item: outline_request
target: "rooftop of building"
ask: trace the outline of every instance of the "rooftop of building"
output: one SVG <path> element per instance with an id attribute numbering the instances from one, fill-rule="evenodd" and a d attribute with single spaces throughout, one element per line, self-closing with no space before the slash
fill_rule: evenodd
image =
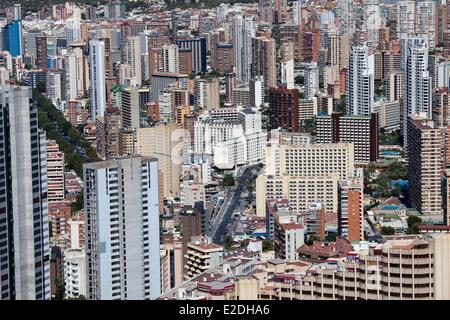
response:
<path id="1" fill-rule="evenodd" d="M 103 161 L 89 163 L 85 164 L 85 168 L 92 169 L 103 169 L 114 166 L 119 162 L 122 160 L 132 159 L 139 158 L 145 161 L 153 162 L 157 162 L 157 159 L 155 158 L 139 156 L 126 156 L 120 158 L 107 160 Z"/>

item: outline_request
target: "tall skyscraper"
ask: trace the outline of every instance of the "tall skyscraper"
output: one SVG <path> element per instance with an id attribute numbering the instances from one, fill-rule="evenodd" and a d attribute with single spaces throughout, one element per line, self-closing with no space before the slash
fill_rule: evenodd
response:
<path id="1" fill-rule="evenodd" d="M 90 47 L 89 51 L 90 59 L 90 68 L 91 90 L 91 114 L 93 121 L 98 116 L 103 116 L 106 105 L 106 95 L 105 72 L 105 60 L 104 56 L 105 52 L 105 46 L 104 42 L 95 40 L 90 42 Z"/>
<path id="2" fill-rule="evenodd" d="M 362 115 L 369 116 L 372 111 L 373 113 L 374 95 L 374 59 L 373 55 L 369 55 L 368 47 L 364 45 L 362 46 L 356 46 L 352 48 L 350 55 L 347 80 L 347 115 Z"/>
<path id="3" fill-rule="evenodd" d="M 128 37 L 126 41 L 125 49 L 124 54 L 124 62 L 130 66 L 131 73 L 131 77 L 130 82 L 132 86 L 140 86 L 142 83 L 142 70 L 140 44 L 140 39 L 137 35 L 133 37 Z"/>
<path id="4" fill-rule="evenodd" d="M 97 124 L 96 132 L 97 138 L 97 149 L 99 153 L 102 158 L 107 160 L 112 159 L 119 156 L 119 131 L 122 127 L 122 115 L 120 110 L 116 107 L 108 107 L 105 111 L 104 117 L 98 117 L 96 122 Z"/>
<path id="5" fill-rule="evenodd" d="M 292 2 L 293 4 L 293 23 L 300 25 L 302 21 L 302 0 L 297 0 Z"/>
<path id="6" fill-rule="evenodd" d="M 7 85 L 2 85 L 0 89 L 0 152 L 0 266 L 1 273 L 0 286 L 0 299 L 32 300 L 37 299 L 50 299 L 50 268 L 47 196 L 46 157 L 45 133 L 38 129 L 37 117 L 37 107 L 31 100 L 31 88 Z"/>
<path id="7" fill-rule="evenodd" d="M 401 1 L 397 2 L 397 38 L 401 40 L 406 39 L 414 34 L 415 30 L 415 1 L 410 0 Z"/>
<path id="8" fill-rule="evenodd" d="M 233 61 L 236 72 L 236 80 L 244 85 L 250 80 L 251 74 L 251 65 L 253 53 L 252 48 L 252 39 L 255 35 L 256 30 L 254 18 L 251 16 L 246 16 L 238 15 L 234 17 L 233 26 L 233 52 L 234 56 Z"/>
<path id="9" fill-rule="evenodd" d="M 408 118 L 408 144 L 407 161 L 408 165 L 407 178 L 410 184 L 410 194 L 412 206 L 419 210 L 422 214 L 436 217 L 438 221 L 442 220 L 441 201 L 442 201 L 441 188 L 442 188 L 441 179 L 442 173 L 446 166 L 446 143 L 447 127 L 437 127 L 431 119 L 413 115 Z"/>
<path id="10" fill-rule="evenodd" d="M 158 185 L 158 167 L 156 159 L 137 156 L 88 164 L 84 164 L 84 186 L 85 220 L 87 228 L 86 238 L 87 272 L 89 276 L 87 282 L 87 299 L 109 300 L 124 299 L 132 300 L 155 299 L 160 295 L 159 226 Z"/>
<path id="11" fill-rule="evenodd" d="M 407 39 L 407 48 L 404 84 L 404 104 L 402 117 L 403 117 L 402 125 L 403 125 L 404 144 L 405 148 L 408 148 L 408 127 L 407 123 L 409 115 L 416 115 L 420 113 L 426 114 L 426 117 L 431 118 L 432 116 L 432 80 L 429 74 L 428 67 L 428 47 L 426 39 L 418 37 L 415 37 Z"/>
<path id="12" fill-rule="evenodd" d="M 6 51 L 10 52 L 12 57 L 17 57 L 23 55 L 22 40 L 22 27 L 21 20 L 14 20 L 3 26 L 5 27 L 1 30 L 2 42 L 2 49 Z"/>
<path id="13" fill-rule="evenodd" d="M 81 39 L 81 9 L 77 7 L 76 6 L 73 10 L 72 16 L 67 23 L 66 29 L 66 33 L 67 41 L 68 44 L 80 41 Z"/>
<path id="14" fill-rule="evenodd" d="M 416 19 L 417 23 L 416 28 L 416 32 L 419 36 L 424 37 L 428 40 L 428 47 L 431 49 L 435 49 L 437 42 L 436 13 L 436 3 L 433 1 L 417 1 L 416 6 Z"/>
<path id="15" fill-rule="evenodd" d="M 276 64 L 276 44 L 274 39 L 269 39 L 261 37 L 251 38 L 252 48 L 250 49 L 252 52 L 251 67 L 251 78 L 260 77 L 260 76 L 264 77 L 265 92 L 267 92 L 270 87 L 274 87 L 277 85 Z"/>

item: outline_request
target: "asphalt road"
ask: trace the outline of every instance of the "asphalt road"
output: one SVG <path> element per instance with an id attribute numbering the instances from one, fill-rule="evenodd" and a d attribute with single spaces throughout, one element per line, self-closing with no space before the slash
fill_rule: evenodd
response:
<path id="1" fill-rule="evenodd" d="M 259 166 L 257 165 L 251 165 L 253 166 L 244 167 L 239 170 L 237 175 L 235 179 L 235 184 L 234 188 L 229 191 L 221 207 L 216 216 L 215 215 L 210 223 L 210 234 L 213 242 L 223 244 L 226 233 L 227 227 L 231 220 L 234 210 L 239 206 L 240 202 L 240 198 L 242 193 L 245 189 L 246 183 L 253 177 L 254 173 L 253 171 Z"/>

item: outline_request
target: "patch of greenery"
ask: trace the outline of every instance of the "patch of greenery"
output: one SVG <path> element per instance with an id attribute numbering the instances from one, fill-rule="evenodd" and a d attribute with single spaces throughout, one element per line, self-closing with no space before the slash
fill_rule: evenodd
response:
<path id="1" fill-rule="evenodd" d="M 272 242 L 269 240 L 263 240 L 262 244 L 262 248 L 263 252 L 265 252 L 273 250 Z"/>
<path id="2" fill-rule="evenodd" d="M 398 197 L 402 194 L 398 187 L 391 187 L 390 182 L 393 180 L 406 179 L 407 171 L 404 163 L 400 162 L 393 162 L 382 172 L 378 176 L 373 182 L 368 179 L 369 175 L 369 172 L 373 172 L 375 168 L 369 166 L 369 168 L 365 171 L 364 192 L 368 194 L 373 194 L 371 193 L 376 192 L 378 196 L 385 197 L 389 197 L 391 196 Z"/>
<path id="3" fill-rule="evenodd" d="M 240 247 L 242 248 L 246 248 L 248 245 L 250 241 L 250 239 L 246 239 L 240 242 Z"/>
<path id="4" fill-rule="evenodd" d="M 399 134 L 395 131 L 388 133 L 384 132 L 384 130 L 380 130 L 379 135 L 379 144 L 382 145 L 399 145 Z"/>
<path id="5" fill-rule="evenodd" d="M 231 187 L 235 185 L 235 180 L 233 175 L 229 173 L 225 173 L 223 177 L 222 183 L 224 187 Z"/>
<path id="6" fill-rule="evenodd" d="M 81 191 L 81 192 L 77 194 L 76 199 L 75 201 L 71 203 L 71 208 L 72 214 L 73 214 L 80 210 L 84 208 L 84 198 L 83 191 Z"/>
<path id="7" fill-rule="evenodd" d="M 318 241 L 322 239 L 321 238 L 313 234 L 308 237 L 308 238 L 305 242 L 306 245 L 310 246 L 314 244 L 314 241 Z"/>
<path id="8" fill-rule="evenodd" d="M 394 235 L 395 233 L 395 229 L 393 227 L 387 226 L 388 227 L 384 226 L 381 229 L 381 234 L 384 235 Z"/>
<path id="9" fill-rule="evenodd" d="M 414 215 L 412 215 L 408 217 L 407 221 L 408 227 L 406 231 L 407 234 L 418 234 L 419 232 L 419 226 L 421 225 L 422 221 L 423 220 L 419 217 Z"/>
<path id="10" fill-rule="evenodd" d="M 227 251 L 231 251 L 232 246 L 233 242 L 233 238 L 229 235 L 227 235 L 224 240 L 224 247 Z"/>
<path id="11" fill-rule="evenodd" d="M 82 148 L 86 151 L 86 155 L 90 162 L 99 161 L 101 160 L 92 146 L 81 134 L 77 129 L 73 128 L 60 111 L 46 97 L 36 90 L 33 90 L 33 97 L 37 103 L 38 107 L 38 121 L 39 127 L 46 131 L 47 138 L 54 140 L 58 143 L 60 149 L 65 155 L 66 166 L 70 170 L 74 170 L 78 176 L 82 176 L 82 165 L 86 162 L 83 156 L 75 152 L 74 146 Z M 58 126 L 68 137 L 68 138 L 73 144 L 67 142 L 53 124 L 53 122 L 56 122 Z"/>

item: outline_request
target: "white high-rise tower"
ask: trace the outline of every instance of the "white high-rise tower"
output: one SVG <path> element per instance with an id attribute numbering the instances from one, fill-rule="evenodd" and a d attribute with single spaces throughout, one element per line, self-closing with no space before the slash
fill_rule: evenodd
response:
<path id="1" fill-rule="evenodd" d="M 246 84 L 249 82 L 251 75 L 252 49 L 252 37 L 254 37 L 256 32 L 254 17 L 252 16 L 246 16 L 238 15 L 234 17 L 233 34 L 233 60 L 236 73 L 236 80 L 242 84 Z"/>
<path id="2" fill-rule="evenodd" d="M 364 46 L 356 46 L 352 48 L 350 55 L 347 80 L 347 115 L 360 115 L 369 116 L 373 110 L 374 98 L 374 55 L 369 55 L 367 46 L 363 45 Z"/>
<path id="3" fill-rule="evenodd" d="M 105 71 L 105 42 L 95 40 L 90 42 L 90 48 L 89 52 L 90 58 L 90 67 L 91 89 L 91 112 L 92 118 L 94 121 L 96 117 L 104 115 L 104 111 L 106 107 L 106 94 Z"/>
<path id="4" fill-rule="evenodd" d="M 428 49 L 427 40 L 420 37 L 414 37 L 408 39 L 406 43 L 406 54 L 405 69 L 404 92 L 403 124 L 404 144 L 406 149 L 408 136 L 407 129 L 407 123 L 409 115 L 422 115 L 431 118 L 432 116 L 432 81 L 428 69 Z"/>
<path id="5" fill-rule="evenodd" d="M 50 285 L 49 231 L 47 195 L 46 143 L 45 133 L 38 128 L 37 105 L 29 102 L 32 97 L 31 87 L 4 85 L 0 87 L 0 142 L 0 268 L 1 272 L 0 287 L 0 300 L 42 300 L 51 298 Z"/>
<path id="6" fill-rule="evenodd" d="M 158 163 L 156 159 L 137 156 L 86 164 L 83 169 L 86 234 L 86 264 L 88 277 L 87 284 L 87 298 L 94 300 L 133 300 L 156 299 L 160 294 L 161 289 L 160 280 L 160 262 L 159 248 L 160 242 L 159 215 L 158 176 Z"/>

